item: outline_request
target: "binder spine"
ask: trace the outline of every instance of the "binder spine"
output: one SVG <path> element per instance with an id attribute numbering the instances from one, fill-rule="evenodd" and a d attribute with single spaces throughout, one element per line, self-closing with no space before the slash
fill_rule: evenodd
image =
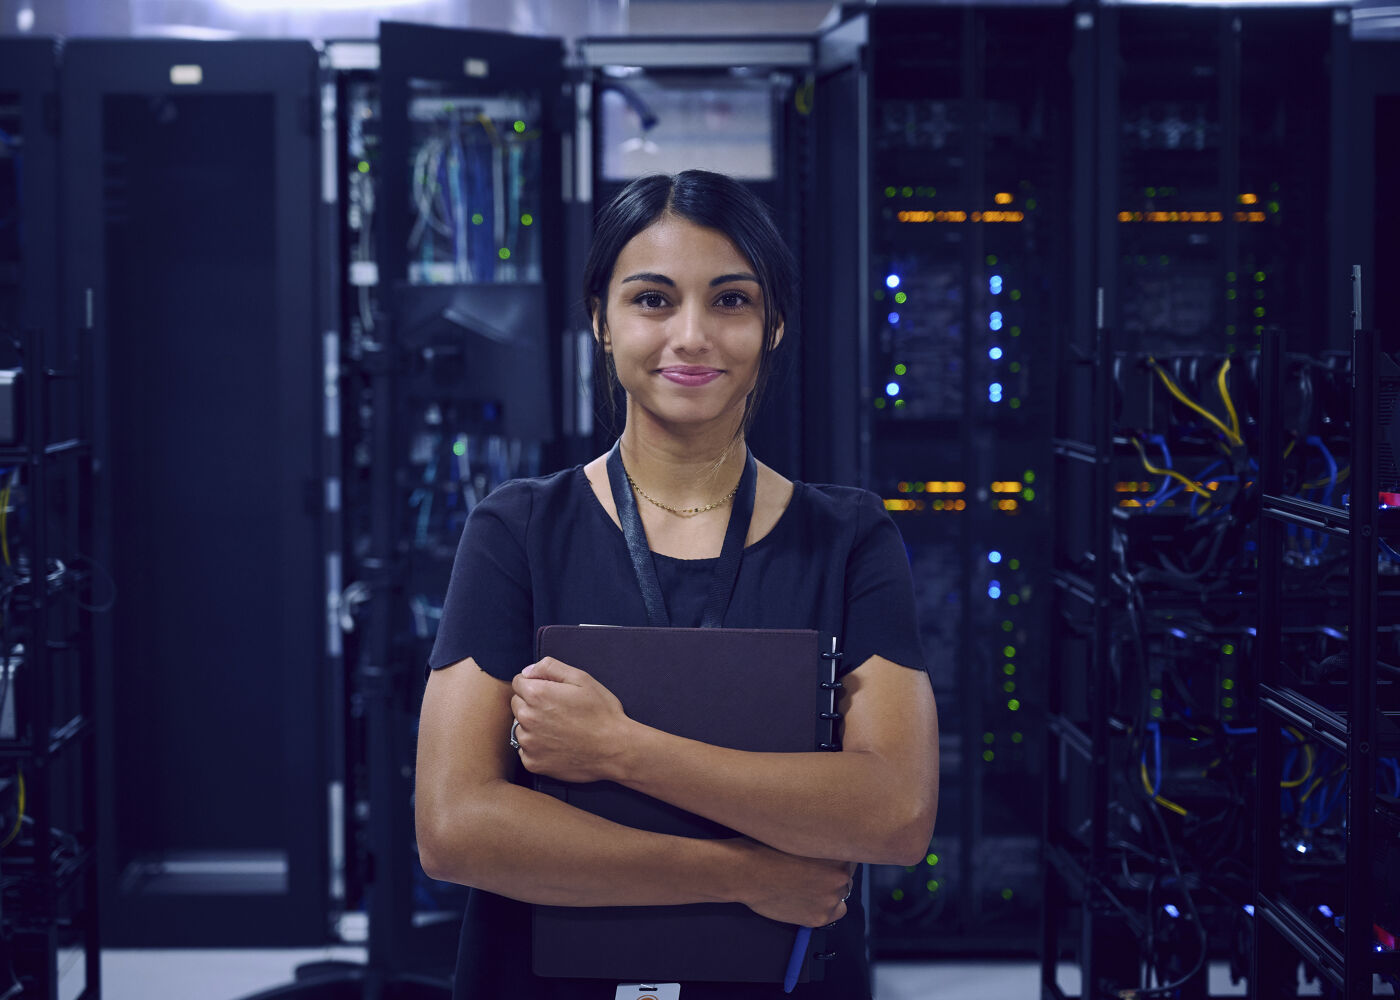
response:
<path id="1" fill-rule="evenodd" d="M 820 653 L 823 661 L 821 675 L 822 679 L 819 684 L 818 745 L 820 750 L 833 752 L 840 750 L 837 727 L 840 719 L 836 701 L 838 693 L 844 686 L 837 678 L 838 667 L 843 655 L 838 649 L 838 638 L 832 635 L 829 652 Z"/>

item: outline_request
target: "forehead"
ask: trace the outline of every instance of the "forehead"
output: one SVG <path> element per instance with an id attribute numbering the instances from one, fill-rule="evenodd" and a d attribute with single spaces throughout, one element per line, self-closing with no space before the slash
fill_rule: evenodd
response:
<path id="1" fill-rule="evenodd" d="M 700 226 L 688 220 L 667 214 L 662 216 L 624 245 L 614 266 L 613 279 L 617 280 L 642 271 L 665 275 L 676 280 L 686 277 L 696 277 L 707 281 L 715 275 L 754 271 L 752 265 L 725 234 L 716 229 Z"/>

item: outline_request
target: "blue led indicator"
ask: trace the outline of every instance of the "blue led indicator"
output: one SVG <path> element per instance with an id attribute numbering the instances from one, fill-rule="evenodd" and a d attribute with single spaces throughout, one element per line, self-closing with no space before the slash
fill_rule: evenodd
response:
<path id="1" fill-rule="evenodd" d="M 994 311 L 990 314 L 989 321 L 989 328 L 994 331 L 998 331 L 1002 329 L 1003 321 L 1003 314 L 999 311 Z"/>
<path id="2" fill-rule="evenodd" d="M 897 382 L 891 381 L 885 387 L 886 394 L 891 397 L 896 397 L 900 394 L 901 388 Z"/>
<path id="3" fill-rule="evenodd" d="M 989 358 L 993 360 L 1000 360 L 1003 356 L 1003 350 L 999 347 L 993 347 L 989 349 L 988 354 Z"/>
<path id="4" fill-rule="evenodd" d="M 1173 904 L 1165 904 L 1163 908 L 1166 913 L 1171 917 L 1175 919 L 1180 917 L 1180 910 Z"/>
<path id="5" fill-rule="evenodd" d="M 1001 395 L 1003 391 L 1003 387 L 1001 383 L 997 382 L 992 382 L 988 388 L 990 394 Z"/>
<path id="6" fill-rule="evenodd" d="M 989 598 L 995 600 L 1000 598 L 1002 592 L 999 581 L 992 580 L 989 584 L 987 592 Z"/>
<path id="7" fill-rule="evenodd" d="M 885 282 L 886 286 L 891 289 L 898 288 L 901 282 L 899 275 L 891 273 L 886 277 Z"/>
<path id="8" fill-rule="evenodd" d="M 890 325 L 897 325 L 900 321 L 900 313 L 891 311 L 888 315 L 887 320 Z"/>
<path id="9" fill-rule="evenodd" d="M 989 552 L 987 557 L 989 562 L 993 564 L 999 564 L 1002 560 L 1002 552 L 995 550 Z"/>
<path id="10" fill-rule="evenodd" d="M 989 280 L 989 290 L 992 295 L 997 295 L 1001 293 L 1003 288 L 1003 278 L 999 275 L 992 275 Z"/>

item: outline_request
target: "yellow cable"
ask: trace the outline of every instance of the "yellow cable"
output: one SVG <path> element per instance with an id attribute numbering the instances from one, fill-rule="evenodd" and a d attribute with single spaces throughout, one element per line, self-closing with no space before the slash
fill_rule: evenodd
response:
<path id="1" fill-rule="evenodd" d="M 1224 433 L 1228 440 L 1235 445 L 1242 445 L 1242 439 L 1239 434 L 1226 425 L 1216 416 L 1186 395 L 1184 391 L 1178 387 L 1162 367 L 1150 356 L 1146 362 L 1156 373 L 1172 395 L 1189 408 L 1207 419 Z"/>
<path id="2" fill-rule="evenodd" d="M 1312 774 L 1315 766 L 1316 758 L 1315 752 L 1310 744 L 1304 744 L 1303 748 L 1306 761 L 1305 771 L 1301 777 L 1295 780 L 1285 781 L 1281 780 L 1280 787 L 1285 788 L 1293 788 L 1304 784 Z"/>
<path id="3" fill-rule="evenodd" d="M 1283 456 L 1286 459 L 1290 455 L 1297 443 L 1296 439 L 1292 439 L 1284 449 Z"/>
<path id="4" fill-rule="evenodd" d="M 0 843 L 0 849 L 7 847 L 15 840 L 19 833 L 21 828 L 26 806 L 26 788 L 22 771 L 17 770 L 18 789 L 17 794 L 17 814 L 14 826 L 4 841 Z"/>
<path id="5" fill-rule="evenodd" d="M 1145 760 L 1141 764 L 1141 774 L 1144 787 L 1148 794 L 1153 796 L 1153 801 L 1179 815 L 1185 817 L 1189 815 L 1188 811 L 1178 804 L 1166 799 L 1159 794 L 1154 794 L 1148 775 Z"/>
<path id="6" fill-rule="evenodd" d="M 1239 419 L 1228 390 L 1226 378 L 1231 366 L 1230 358 L 1225 358 L 1217 377 L 1217 387 L 1229 417 L 1234 440 L 1237 444 L 1242 443 Z"/>
<path id="7" fill-rule="evenodd" d="M 1139 453 L 1144 467 L 1149 473 L 1168 476 L 1182 483 L 1188 491 L 1209 498 L 1213 496 L 1210 491 L 1197 482 L 1173 470 L 1154 466 L 1148 458 L 1140 441 L 1134 439 L 1133 443 Z"/>

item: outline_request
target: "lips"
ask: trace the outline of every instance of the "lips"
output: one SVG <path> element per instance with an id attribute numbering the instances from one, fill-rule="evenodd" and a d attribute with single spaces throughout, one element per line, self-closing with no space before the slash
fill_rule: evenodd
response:
<path id="1" fill-rule="evenodd" d="M 659 374 L 673 383 L 684 386 L 699 386 L 707 384 L 723 374 L 722 370 L 699 366 L 670 366 L 659 370 Z"/>

